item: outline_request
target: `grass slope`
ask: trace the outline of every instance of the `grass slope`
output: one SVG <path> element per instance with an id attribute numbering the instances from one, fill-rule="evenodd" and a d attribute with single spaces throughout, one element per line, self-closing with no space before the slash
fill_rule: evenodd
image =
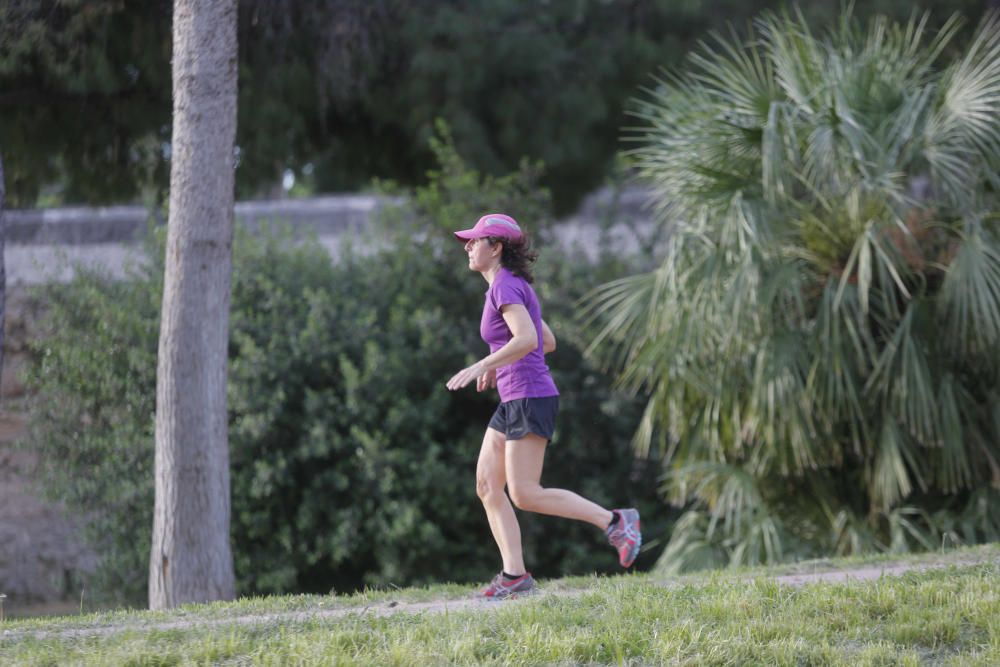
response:
<path id="1" fill-rule="evenodd" d="M 905 564 L 917 568 L 900 576 L 842 583 L 823 581 L 822 571 L 900 565 L 896 560 L 815 561 L 784 569 L 762 569 L 681 577 L 667 581 L 652 574 L 542 582 L 546 591 L 534 598 L 499 604 L 469 603 L 472 588 L 456 586 L 374 592 L 349 597 L 305 596 L 248 599 L 226 604 L 194 605 L 170 612 L 117 612 L 76 617 L 10 621 L 0 627 L 0 665 L 119 665 L 253 664 L 414 665 L 440 664 L 499 665 L 574 664 L 809 665 L 1000 665 L 1000 545 L 906 559 Z M 811 574 L 813 583 L 786 585 L 781 576 Z"/>

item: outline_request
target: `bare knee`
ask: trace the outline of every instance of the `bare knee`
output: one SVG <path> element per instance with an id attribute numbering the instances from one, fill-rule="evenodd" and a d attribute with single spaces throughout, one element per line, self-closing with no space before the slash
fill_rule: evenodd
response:
<path id="1" fill-rule="evenodd" d="M 505 466 L 505 442 L 503 434 L 491 429 L 487 429 L 476 470 L 476 491 L 479 498 L 486 504 L 496 503 L 503 496 L 506 483 Z"/>
<path id="2" fill-rule="evenodd" d="M 537 509 L 542 489 L 539 485 L 518 484 L 510 486 L 510 494 L 511 502 L 519 509 L 526 511 L 533 511 Z"/>
<path id="3" fill-rule="evenodd" d="M 488 477 L 477 474 L 476 487 L 477 495 L 484 504 L 491 504 L 497 502 L 503 494 L 503 488 L 498 486 L 496 482 Z"/>

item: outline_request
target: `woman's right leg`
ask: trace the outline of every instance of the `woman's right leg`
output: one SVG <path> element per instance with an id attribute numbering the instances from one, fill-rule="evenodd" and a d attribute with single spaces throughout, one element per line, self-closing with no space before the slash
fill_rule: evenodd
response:
<path id="1" fill-rule="evenodd" d="M 501 553 L 503 564 L 503 571 L 512 575 L 520 575 L 526 571 L 523 559 L 520 529 L 511 503 L 505 492 L 506 482 L 505 460 L 506 438 L 504 434 L 492 428 L 487 428 L 477 466 L 477 493 L 484 506 L 492 533 Z"/>

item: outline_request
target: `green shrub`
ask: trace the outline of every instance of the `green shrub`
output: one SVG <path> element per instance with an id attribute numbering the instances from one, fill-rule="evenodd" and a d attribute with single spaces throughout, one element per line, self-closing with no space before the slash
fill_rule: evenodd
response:
<path id="1" fill-rule="evenodd" d="M 40 483 L 49 496 L 83 512 L 86 538 L 102 556 L 102 564 L 86 588 L 90 591 L 107 591 L 106 599 L 138 601 L 144 591 L 152 525 L 153 478 L 152 474 L 158 320 L 163 274 L 146 268 L 135 271 L 129 280 L 116 282 L 92 271 L 80 271 L 70 284 L 47 287 L 35 296 L 46 306 L 38 338 L 30 342 L 32 358 L 26 383 L 32 396 L 28 436 L 22 445 L 40 454 Z"/>
<path id="2" fill-rule="evenodd" d="M 233 544 L 240 590 L 244 593 L 343 591 L 374 585 L 484 580 L 499 567 L 499 558 L 475 490 L 475 466 L 483 434 L 497 395 L 446 391 L 447 377 L 487 350 L 477 334 L 485 282 L 469 271 L 451 230 L 470 225 L 483 210 L 507 210 L 546 237 L 548 200 L 535 183 L 539 168 L 529 165 L 505 178 L 485 178 L 465 167 L 445 134 L 434 146 L 441 166 L 427 187 L 407 194 L 404 205 L 386 210 L 368 238 L 378 243 L 346 243 L 334 262 L 315 240 L 295 240 L 289 233 L 238 234 L 234 251 L 229 388 Z M 30 446 L 44 454 L 48 491 L 69 504 L 89 509 L 90 537 L 104 558 L 95 586 L 107 596 L 139 602 L 144 594 L 153 498 L 153 416 L 162 248 L 162 233 L 150 245 L 150 262 L 124 283 L 85 273 L 69 285 L 44 289 L 49 305 L 45 337 L 37 342 L 31 376 L 35 397 Z M 612 258 L 597 266 L 544 247 L 538 286 L 561 347 L 549 359 L 562 392 L 562 415 L 542 483 L 577 489 L 602 504 L 656 506 L 654 473 L 633 460 L 627 443 L 638 418 L 636 403 L 610 389 L 609 380 L 581 358 L 574 301 L 622 262 Z M 613 571 L 617 562 L 599 532 L 581 523 L 523 514 L 525 553 L 537 575 Z"/>

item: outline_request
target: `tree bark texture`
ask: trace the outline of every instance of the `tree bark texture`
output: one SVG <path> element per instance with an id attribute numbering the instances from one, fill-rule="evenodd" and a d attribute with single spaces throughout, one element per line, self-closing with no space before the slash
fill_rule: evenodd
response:
<path id="1" fill-rule="evenodd" d="M 226 390 L 234 203 L 234 145 L 236 125 L 237 81 L 236 0 L 175 0 L 173 16 L 173 119 L 169 211 L 157 377 L 155 499 L 148 600 L 152 609 L 172 608 L 180 604 L 234 598 L 235 589 L 230 537 L 230 490 Z"/>
<path id="2" fill-rule="evenodd" d="M 6 282 L 5 255 L 6 225 L 4 212 L 5 202 L 5 179 L 2 155 L 0 155 L 0 379 L 2 377 L 4 362 Z M 2 400 L 2 394 L 0 394 L 0 400 Z"/>

